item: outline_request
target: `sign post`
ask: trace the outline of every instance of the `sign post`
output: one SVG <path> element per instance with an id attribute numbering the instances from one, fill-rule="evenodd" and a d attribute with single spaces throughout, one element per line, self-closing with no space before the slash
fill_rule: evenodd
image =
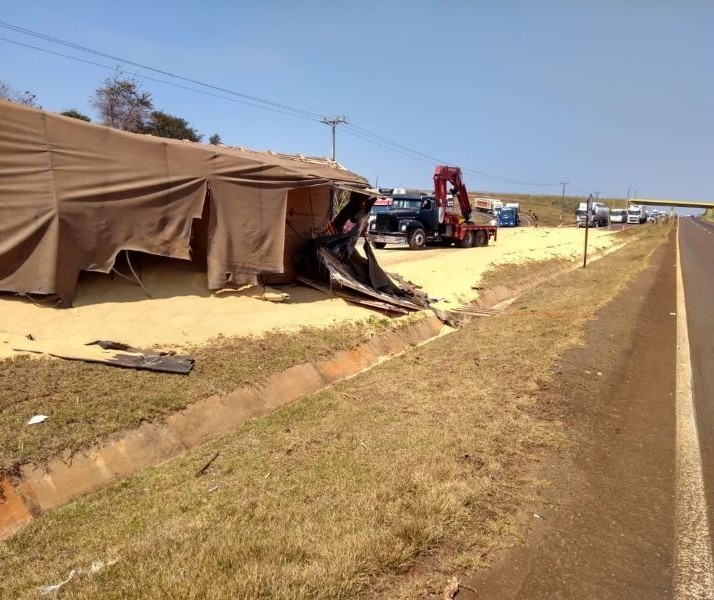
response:
<path id="1" fill-rule="evenodd" d="M 584 249 L 583 264 L 583 268 L 586 268 L 587 264 L 588 235 L 589 230 L 589 226 L 592 215 L 591 214 L 592 209 L 593 197 L 591 193 L 587 201 L 586 213 L 585 224 L 585 236 Z"/>

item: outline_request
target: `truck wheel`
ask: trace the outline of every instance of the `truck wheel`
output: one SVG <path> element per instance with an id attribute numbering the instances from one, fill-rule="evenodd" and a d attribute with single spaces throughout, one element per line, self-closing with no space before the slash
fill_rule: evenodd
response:
<path id="1" fill-rule="evenodd" d="M 487 232 L 483 230 L 477 230 L 475 236 L 475 241 L 474 245 L 477 247 L 487 246 L 489 240 Z"/>
<path id="2" fill-rule="evenodd" d="M 386 244 L 386 242 L 372 242 L 372 245 L 377 249 L 381 249 L 385 248 Z"/>
<path id="3" fill-rule="evenodd" d="M 420 250 L 425 248 L 426 244 L 426 237 L 424 229 L 420 227 L 418 227 L 409 234 L 408 241 L 410 249 L 415 250 Z"/>
<path id="4" fill-rule="evenodd" d="M 474 233 L 472 230 L 468 230 L 464 233 L 464 237 L 459 241 L 458 245 L 462 248 L 471 248 L 474 244 Z"/>

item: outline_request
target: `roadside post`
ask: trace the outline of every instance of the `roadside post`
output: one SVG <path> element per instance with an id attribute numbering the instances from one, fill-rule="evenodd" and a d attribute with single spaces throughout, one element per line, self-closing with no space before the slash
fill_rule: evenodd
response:
<path id="1" fill-rule="evenodd" d="M 593 198 L 591 193 L 587 201 L 586 213 L 585 224 L 585 238 L 584 247 L 583 264 L 583 268 L 586 268 L 587 264 L 588 235 L 589 229 L 589 225 L 591 214 Z"/>

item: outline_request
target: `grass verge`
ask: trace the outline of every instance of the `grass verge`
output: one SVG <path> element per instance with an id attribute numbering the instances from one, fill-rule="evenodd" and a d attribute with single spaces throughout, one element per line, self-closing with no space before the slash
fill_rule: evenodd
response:
<path id="1" fill-rule="evenodd" d="M 390 319 L 375 317 L 366 321 L 340 324 L 327 328 L 306 328 L 293 333 L 275 331 L 259 337 L 218 338 L 207 344 L 187 350 L 197 361 L 191 375 L 183 376 L 115 368 L 83 362 L 23 357 L 0 361 L 0 472 L 10 472 L 20 464 L 31 461 L 41 462 L 66 450 L 75 451 L 106 435 L 157 419 L 203 397 L 231 391 L 243 385 L 260 383 L 266 377 L 295 365 L 333 355 L 337 351 L 351 348 L 390 326 Z M 34 414 L 45 414 L 51 417 L 40 426 L 28 427 L 25 422 Z"/>
<path id="2" fill-rule="evenodd" d="M 520 534 L 518 513 L 539 486 L 532 467 L 543 453 L 564 449 L 569 440 L 552 407 L 538 407 L 538 381 L 547 381 L 557 358 L 580 340 L 583 322 L 624 289 L 647 262 L 648 255 L 661 243 L 668 228 L 652 228 L 626 247 L 583 269 L 567 273 L 524 295 L 503 315 L 478 321 L 265 418 L 253 421 L 234 433 L 38 519 L 0 547 L 0 577 L 8 598 L 35 597 L 38 586 L 64 580 L 71 569 L 89 566 L 95 560 L 119 560 L 111 568 L 69 582 L 67 592 L 73 598 L 216 598 L 223 597 L 313 599 L 368 597 L 414 598 L 438 592 L 440 574 L 480 567 L 493 550 Z M 215 451 L 221 454 L 204 477 L 193 475 Z M 432 559 L 428 569 L 413 568 L 426 555 Z"/>

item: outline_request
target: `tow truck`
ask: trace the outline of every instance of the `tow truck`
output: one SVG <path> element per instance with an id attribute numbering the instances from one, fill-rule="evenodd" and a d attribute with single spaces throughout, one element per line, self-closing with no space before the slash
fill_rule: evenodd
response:
<path id="1" fill-rule="evenodd" d="M 429 243 L 449 246 L 453 243 L 462 248 L 488 245 L 490 239 L 497 239 L 497 226 L 471 223 L 472 209 L 459 167 L 444 165 L 440 165 L 435 168 L 434 177 L 434 194 L 392 194 L 392 205 L 389 210 L 376 215 L 376 219 L 369 225 L 368 235 L 371 242 L 376 248 L 383 248 L 388 244 L 407 245 L 414 250 L 423 249 Z M 447 185 L 452 185 L 451 194 L 458 198 L 461 214 L 448 211 Z"/>

